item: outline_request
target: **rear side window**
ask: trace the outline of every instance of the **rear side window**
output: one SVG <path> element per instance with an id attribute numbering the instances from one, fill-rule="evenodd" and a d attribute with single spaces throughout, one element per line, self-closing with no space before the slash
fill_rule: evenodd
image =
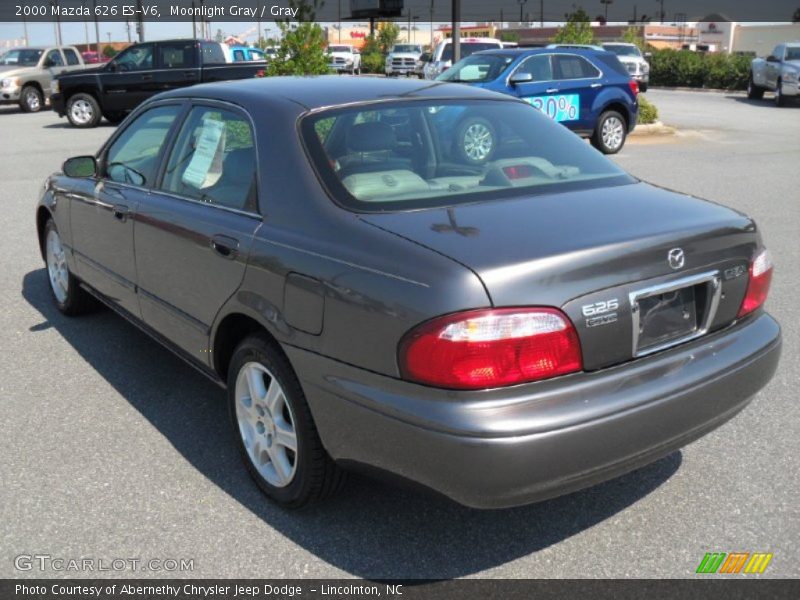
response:
<path id="1" fill-rule="evenodd" d="M 186 42 L 176 42 L 160 43 L 158 46 L 158 51 L 161 68 L 191 68 L 195 66 L 195 41 L 188 41 Z"/>
<path id="2" fill-rule="evenodd" d="M 136 118 L 111 145 L 106 155 L 105 168 L 106 176 L 110 181 L 145 187 L 152 185 L 158 168 L 158 157 L 171 127 L 180 110 L 179 106 L 171 105 L 158 107 L 148 110 Z"/>
<path id="3" fill-rule="evenodd" d="M 227 62 L 223 51 L 220 45 L 221 44 L 209 42 L 201 42 L 202 60 L 203 64 L 223 64 Z"/>
<path id="4" fill-rule="evenodd" d="M 233 53 L 233 57 L 235 62 L 238 62 L 245 61 L 245 56 L 243 51 L 241 50 L 234 50 Z"/>
<path id="5" fill-rule="evenodd" d="M 161 187 L 164 191 L 210 204 L 253 212 L 257 211 L 256 192 L 256 157 L 253 133 L 249 122 L 239 113 L 214 107 L 199 106 L 192 109 L 182 127 L 169 159 Z"/>
<path id="6" fill-rule="evenodd" d="M 66 58 L 67 64 L 71 66 L 80 64 L 80 61 L 76 52 L 69 48 L 65 48 L 63 51 Z"/>
<path id="7" fill-rule="evenodd" d="M 575 55 L 554 55 L 553 58 L 555 78 L 562 80 L 570 79 L 593 78 L 600 76 L 599 70 L 583 57 Z"/>

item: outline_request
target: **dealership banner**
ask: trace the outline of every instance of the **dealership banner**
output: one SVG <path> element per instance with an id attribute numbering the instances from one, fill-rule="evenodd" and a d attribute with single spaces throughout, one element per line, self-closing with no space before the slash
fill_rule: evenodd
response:
<path id="1" fill-rule="evenodd" d="M 640 580 L 493 580 L 479 579 L 438 581 L 420 580 L 383 581 L 350 579 L 243 580 L 118 579 L 76 580 L 0 580 L 0 598 L 7 600 L 216 600 L 222 599 L 267 600 L 303 598 L 314 600 L 392 598 L 398 600 L 454 600 L 463 598 L 517 600 L 581 600 L 620 600 L 673 598 L 715 600 L 761 599 L 779 600 L 800 598 L 800 580 L 765 580 L 751 579 Z"/>
<path id="2" fill-rule="evenodd" d="M 446 22 L 451 20 L 455 9 L 457 20 L 464 22 L 500 22 L 536 25 L 563 21 L 566 14 L 583 7 L 592 19 L 603 19 L 612 22 L 662 23 L 691 22 L 702 20 L 731 21 L 789 22 L 796 18 L 798 9 L 797 0 L 771 0 L 767 3 L 738 0 L 672 0 L 668 2 L 627 0 L 604 3 L 561 0 L 416 0 L 0 0 L 0 22 L 99 21 L 138 21 L 145 22 L 168 21 L 241 21 L 246 22 L 290 19 L 329 22 L 365 19 L 405 19 L 423 22 Z"/>

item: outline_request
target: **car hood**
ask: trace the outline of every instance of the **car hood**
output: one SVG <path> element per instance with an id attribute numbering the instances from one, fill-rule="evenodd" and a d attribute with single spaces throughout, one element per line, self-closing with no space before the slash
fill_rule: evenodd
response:
<path id="1" fill-rule="evenodd" d="M 351 52 L 331 52 L 328 56 L 335 57 L 348 58 L 352 58 L 355 54 Z"/>
<path id="2" fill-rule="evenodd" d="M 798 59 L 794 60 L 784 61 L 784 66 L 788 66 L 792 67 L 796 69 L 800 69 L 800 59 Z"/>
<path id="3" fill-rule="evenodd" d="M 645 59 L 643 57 L 627 56 L 622 56 L 616 55 L 620 62 L 625 63 L 634 63 L 645 62 Z"/>
<path id="4" fill-rule="evenodd" d="M 89 74 L 96 73 L 102 71 L 108 63 L 103 63 L 97 65 L 97 66 L 74 70 L 69 71 L 65 71 L 58 74 L 60 77 Z"/>
<path id="5" fill-rule="evenodd" d="M 19 67 L 12 65 L 4 65 L 0 67 L 0 74 L 3 78 L 14 77 L 31 74 L 38 71 L 37 67 Z"/>
<path id="6" fill-rule="evenodd" d="M 642 183 L 461 205 L 448 208 L 361 215 L 363 220 L 446 256 L 471 269 L 481 278 L 495 306 L 505 306 L 537 304 L 559 306 L 582 295 L 616 285 L 671 274 L 666 254 L 676 246 L 683 247 L 686 257 L 685 270 L 704 267 L 734 256 L 740 258 L 752 253 L 756 236 L 754 223 L 746 216 L 720 205 Z"/>

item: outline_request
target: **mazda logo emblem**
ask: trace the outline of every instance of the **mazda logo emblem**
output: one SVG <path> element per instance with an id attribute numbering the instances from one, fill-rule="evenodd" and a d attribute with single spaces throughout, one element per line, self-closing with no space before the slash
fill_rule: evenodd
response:
<path id="1" fill-rule="evenodd" d="M 684 251 L 680 248 L 672 248 L 668 253 L 668 263 L 671 268 L 676 270 L 680 269 L 684 266 L 685 262 L 685 258 Z"/>

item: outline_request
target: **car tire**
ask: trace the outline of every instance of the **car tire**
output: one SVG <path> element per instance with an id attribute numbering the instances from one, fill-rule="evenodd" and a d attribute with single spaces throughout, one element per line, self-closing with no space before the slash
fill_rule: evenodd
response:
<path id="1" fill-rule="evenodd" d="M 597 125 L 591 139 L 592 145 L 604 154 L 615 154 L 621 150 L 625 143 L 627 135 L 627 126 L 624 118 L 618 111 L 610 110 L 602 113 L 597 122 Z"/>
<path id="2" fill-rule="evenodd" d="M 73 126 L 80 128 L 90 128 L 95 127 L 100 123 L 102 116 L 101 109 L 95 97 L 87 93 L 77 93 L 70 97 L 66 105 L 66 112 L 68 119 Z"/>
<path id="3" fill-rule="evenodd" d="M 44 100 L 42 92 L 35 85 L 27 85 L 22 88 L 19 103 L 20 108 L 23 112 L 30 113 L 40 112 L 44 105 Z"/>
<path id="4" fill-rule="evenodd" d="M 782 81 L 779 79 L 777 82 L 776 88 L 774 93 L 774 97 L 775 105 L 779 107 L 782 107 L 786 105 L 786 101 L 784 96 L 782 92 Z"/>
<path id="5" fill-rule="evenodd" d="M 66 252 L 61 241 L 60 235 L 54 222 L 51 218 L 45 225 L 43 247 L 50 292 L 59 311 L 67 316 L 75 316 L 89 312 L 97 307 L 97 303 L 92 296 L 81 287 L 76 277 L 70 273 L 66 260 Z"/>
<path id="6" fill-rule="evenodd" d="M 455 153 L 460 160 L 470 165 L 482 165 L 489 161 L 496 150 L 498 143 L 497 133 L 491 122 L 482 117 L 471 117 L 463 120 L 456 129 L 455 142 Z"/>
<path id="7" fill-rule="evenodd" d="M 751 72 L 749 79 L 748 78 L 747 96 L 749 99 L 758 100 L 762 99 L 765 91 L 765 89 L 761 87 L 754 84 L 752 74 Z"/>
<path id="8" fill-rule="evenodd" d="M 276 343 L 263 334 L 255 334 L 244 339 L 235 350 L 230 362 L 228 378 L 228 398 L 229 412 L 238 447 L 249 472 L 257 484 L 270 499 L 288 508 L 300 508 L 324 499 L 337 491 L 343 483 L 345 474 L 333 461 L 323 447 L 302 388 L 289 362 Z M 253 401 L 254 394 L 259 400 Z"/>

